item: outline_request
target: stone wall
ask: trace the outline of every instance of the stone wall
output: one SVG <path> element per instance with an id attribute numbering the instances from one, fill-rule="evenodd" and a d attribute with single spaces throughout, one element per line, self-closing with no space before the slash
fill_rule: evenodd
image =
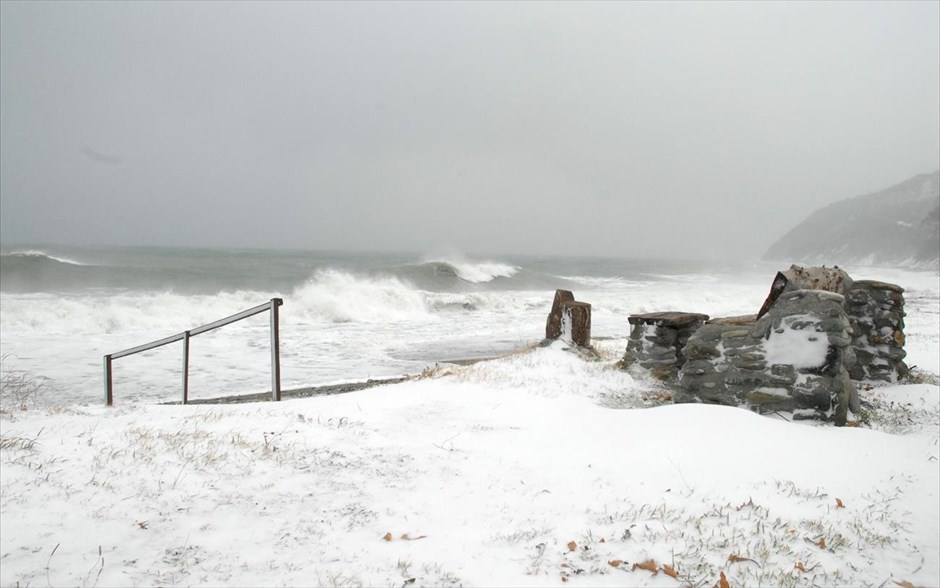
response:
<path id="1" fill-rule="evenodd" d="M 844 309 L 845 299 L 842 295 L 821 290 L 792 290 L 781 293 L 770 309 L 759 319 L 751 320 L 747 317 L 719 319 L 704 325 L 690 336 L 682 351 L 685 361 L 678 373 L 680 389 L 674 396 L 676 402 L 698 402 L 749 406 L 763 412 L 783 410 L 794 412 L 795 418 L 829 418 L 839 425 L 845 424 L 848 410 L 857 411 L 857 395 L 846 368 L 856 362 L 850 334 L 851 322 Z"/>
<path id="2" fill-rule="evenodd" d="M 708 320 L 707 315 L 687 313 L 658 313 L 630 316 L 632 328 L 623 362 L 624 368 L 644 368 L 657 378 L 678 383 L 679 389 L 674 395 L 675 402 L 698 402 L 748 406 L 760 411 L 793 411 L 795 418 L 827 418 L 844 425 L 849 411 L 858 412 L 858 397 L 853 380 L 895 380 L 909 371 L 904 362 L 904 290 L 899 286 L 876 281 L 855 281 L 839 268 L 793 266 L 776 276 L 766 300 L 757 315 Z"/>
<path id="3" fill-rule="evenodd" d="M 858 361 L 848 369 L 852 378 L 858 380 L 864 379 L 894 381 L 907 374 L 908 368 L 904 362 L 906 354 L 903 348 L 905 342 L 904 327 L 904 290 L 899 286 L 878 281 L 864 280 L 855 282 L 847 294 L 845 308 L 852 327 L 852 345 Z"/>
<path id="4" fill-rule="evenodd" d="M 623 361 L 624 368 L 638 366 L 650 371 L 654 377 L 665 380 L 673 380 L 678 374 L 679 370 L 685 362 L 685 357 L 682 351 L 691 335 L 699 329 L 709 317 L 703 314 L 672 312 L 662 312 L 629 316 L 631 331 Z"/>
<path id="5" fill-rule="evenodd" d="M 855 281 L 843 270 L 837 267 L 805 267 L 794 265 L 778 275 L 763 307 L 769 310 L 774 304 L 775 294 L 800 289 L 824 290 L 845 295 L 844 307 L 851 324 L 852 346 L 858 361 L 848 368 L 851 377 L 856 380 L 871 380 L 896 381 L 898 377 L 907 375 L 908 369 L 903 360 L 907 354 L 904 350 L 904 289 L 894 284 L 870 280 Z"/>

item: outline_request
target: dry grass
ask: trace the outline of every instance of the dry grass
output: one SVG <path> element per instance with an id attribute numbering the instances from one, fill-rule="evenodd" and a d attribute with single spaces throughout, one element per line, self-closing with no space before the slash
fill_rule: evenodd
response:
<path id="1" fill-rule="evenodd" d="M 650 574 L 640 564 L 663 572 L 665 564 L 675 571 L 680 584 L 695 587 L 714 585 L 722 572 L 732 585 L 806 586 L 846 584 L 857 570 L 842 569 L 844 562 L 840 555 L 860 554 L 866 559 L 895 544 L 904 531 L 899 525 L 893 505 L 901 491 L 896 488 L 865 497 L 866 504 L 858 504 L 836 515 L 836 500 L 817 489 L 799 487 L 789 480 L 768 481 L 764 496 L 768 503 L 778 503 L 781 498 L 800 505 L 804 516 L 788 517 L 773 513 L 757 499 L 749 498 L 739 503 L 712 504 L 707 496 L 696 511 L 695 502 L 673 505 L 668 503 L 632 505 L 623 510 L 595 513 L 595 525 L 572 539 L 575 548 L 565 541 L 546 539 L 543 533 L 521 533 L 500 539 L 541 540 L 530 549 L 527 570 L 528 574 L 557 573 L 566 582 L 573 576 L 628 574 L 617 582 L 627 585 L 635 584 L 632 574 Z"/>
<path id="2" fill-rule="evenodd" d="M 908 372 L 904 377 L 900 378 L 899 383 L 906 384 L 924 384 L 940 386 L 940 376 L 920 369 L 915 366 L 912 366 Z"/>
<path id="3" fill-rule="evenodd" d="M 879 387 L 868 390 L 862 391 L 862 409 L 859 415 L 860 424 L 891 434 L 902 435 L 920 431 L 935 431 L 940 430 L 940 407 L 922 403 L 914 404 L 895 400 L 886 394 L 879 394 Z"/>
<path id="4" fill-rule="evenodd" d="M 0 359 L 0 414 L 10 415 L 17 411 L 24 411 L 43 406 L 48 406 L 54 404 L 57 394 L 49 381 L 26 370 L 21 370 L 13 366 L 14 356 L 5 353 Z"/>
<path id="5" fill-rule="evenodd" d="M 36 440 L 14 435 L 0 435 L 0 450 L 21 451 L 32 451 L 36 444 Z"/>

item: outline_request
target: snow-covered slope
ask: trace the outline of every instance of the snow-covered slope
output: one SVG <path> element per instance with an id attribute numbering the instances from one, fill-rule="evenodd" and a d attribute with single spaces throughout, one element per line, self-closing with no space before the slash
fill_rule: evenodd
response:
<path id="1" fill-rule="evenodd" d="M 940 264 L 940 170 L 932 173 L 918 175 L 902 183 L 878 192 L 842 200 L 816 211 L 771 246 L 765 254 L 765 259 L 812 263 L 840 264 L 893 265 L 921 268 L 937 268 Z"/>
<path id="2" fill-rule="evenodd" d="M 799 423 L 728 407 L 670 404 L 664 390 L 632 378 L 608 361 L 587 362 L 558 343 L 497 360 L 444 370 L 417 381 L 347 394 L 274 403 L 227 405 L 88 407 L 16 411 L 1 415 L 0 474 L 0 586 L 278 586 L 712 586 L 725 577 L 732 586 L 939 585 L 938 386 L 922 384 L 863 390 L 869 423 L 856 428 Z M 599 349 L 604 356 L 620 354 L 624 340 Z"/>

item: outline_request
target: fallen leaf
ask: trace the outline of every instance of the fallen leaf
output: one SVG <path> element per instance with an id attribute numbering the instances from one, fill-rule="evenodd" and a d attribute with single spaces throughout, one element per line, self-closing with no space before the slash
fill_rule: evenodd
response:
<path id="1" fill-rule="evenodd" d="M 388 533 L 386 533 L 383 537 L 384 540 L 389 542 L 392 541 L 393 538 L 390 532 Z"/>
<path id="2" fill-rule="evenodd" d="M 749 558 L 741 557 L 735 554 L 731 554 L 727 559 L 728 562 L 735 563 L 749 561 L 754 563 L 758 563 L 754 560 Z"/>
<path id="3" fill-rule="evenodd" d="M 609 560 L 609 565 L 613 567 L 618 567 L 623 563 L 622 560 L 616 559 L 612 560 Z"/>
<path id="4" fill-rule="evenodd" d="M 826 549 L 826 544 L 824 538 L 825 537 L 821 537 L 818 543 L 815 544 L 822 549 Z"/>
<path id="5" fill-rule="evenodd" d="M 634 563 L 631 570 L 632 571 L 636 570 L 637 568 L 652 572 L 654 575 L 658 573 L 659 569 L 658 565 L 656 564 L 655 560 L 651 559 L 641 563 Z"/>
<path id="6" fill-rule="evenodd" d="M 661 570 L 667 575 L 677 580 L 678 575 L 675 569 L 670 566 L 666 564 L 663 564 Z"/>
<path id="7" fill-rule="evenodd" d="M 792 566 L 800 571 L 808 574 L 820 566 L 818 564 L 808 568 L 803 566 L 803 562 L 799 561 Z"/>
<path id="8" fill-rule="evenodd" d="M 720 577 L 718 585 L 719 585 L 719 588 L 731 588 L 731 587 L 723 571 L 721 572 L 720 573 Z"/>
<path id="9" fill-rule="evenodd" d="M 599 543 L 604 543 L 606 542 L 604 538 L 601 538 L 599 541 Z"/>
<path id="10" fill-rule="evenodd" d="M 575 541 L 570 541 L 567 545 L 569 551 L 575 551 L 577 547 L 577 545 Z"/>
<path id="11" fill-rule="evenodd" d="M 568 576 L 566 575 L 562 575 L 561 578 L 562 581 L 564 582 L 568 582 Z"/>
<path id="12" fill-rule="evenodd" d="M 840 498 L 836 498 L 836 507 L 839 508 L 844 508 L 844 505 Z"/>
<path id="13" fill-rule="evenodd" d="M 894 580 L 893 583 L 902 588 L 915 588 L 914 584 L 908 581 L 903 580 L 901 581 Z"/>
<path id="14" fill-rule="evenodd" d="M 405 586 L 414 583 L 416 580 L 416 578 L 410 578 L 405 580 L 403 586 Z"/>

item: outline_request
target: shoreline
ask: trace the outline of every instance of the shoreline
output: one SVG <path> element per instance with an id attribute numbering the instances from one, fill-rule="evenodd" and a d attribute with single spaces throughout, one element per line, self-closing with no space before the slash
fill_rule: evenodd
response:
<path id="1" fill-rule="evenodd" d="M 331 395 L 352 392 L 385 385 L 400 383 L 411 379 L 415 376 L 406 375 L 391 378 L 371 379 L 360 382 L 356 382 L 314 386 L 281 391 L 281 400 L 293 399 L 324 395 Z M 201 399 L 190 399 L 187 404 L 235 404 L 270 401 L 271 392 L 224 396 Z M 182 405 L 180 400 L 158 403 L 162 405 Z"/>
<path id="2" fill-rule="evenodd" d="M 318 396 L 326 396 L 354 392 L 381 386 L 397 384 L 418 378 L 421 374 L 408 374 L 400 376 L 384 378 L 373 378 L 363 381 L 304 387 L 281 391 L 281 401 Z M 270 401 L 271 391 L 266 392 L 235 395 L 230 395 L 200 399 L 190 399 L 187 404 L 237 404 Z M 436 365 L 445 364 L 460 366 L 466 366 L 485 361 L 496 359 L 502 356 L 489 356 L 485 357 L 436 361 Z M 157 403 L 159 405 L 182 405 L 180 400 Z"/>

